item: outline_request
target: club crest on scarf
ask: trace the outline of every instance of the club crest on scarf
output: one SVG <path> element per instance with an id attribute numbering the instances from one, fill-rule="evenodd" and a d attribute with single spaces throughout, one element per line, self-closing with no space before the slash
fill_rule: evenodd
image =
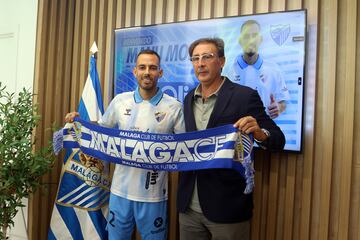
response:
<path id="1" fill-rule="evenodd" d="M 82 126 L 81 123 L 77 122 L 74 122 L 72 128 L 70 130 L 71 134 L 77 142 L 79 142 L 82 136 L 81 129 Z"/>
<path id="2" fill-rule="evenodd" d="M 160 122 L 165 118 L 166 114 L 165 112 L 156 112 L 155 115 L 155 117 L 158 122 Z"/>
<path id="3" fill-rule="evenodd" d="M 235 144 L 234 158 L 235 160 L 241 162 L 239 163 L 244 163 L 245 159 L 247 159 L 251 157 L 251 155 L 250 157 L 252 151 L 253 145 L 251 138 L 248 135 L 238 132 L 238 135 Z"/>

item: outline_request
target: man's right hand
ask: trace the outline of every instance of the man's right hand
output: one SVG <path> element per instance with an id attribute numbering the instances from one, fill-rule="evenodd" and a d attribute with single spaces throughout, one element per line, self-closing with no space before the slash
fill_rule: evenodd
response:
<path id="1" fill-rule="evenodd" d="M 75 117 L 80 117 L 80 114 L 77 112 L 69 112 L 71 113 L 67 113 L 65 117 L 65 122 L 67 123 L 71 123 L 73 122 Z"/>

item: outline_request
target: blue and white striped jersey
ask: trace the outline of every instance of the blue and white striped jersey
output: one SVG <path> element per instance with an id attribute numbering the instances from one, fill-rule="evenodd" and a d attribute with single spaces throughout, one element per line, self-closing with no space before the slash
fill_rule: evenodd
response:
<path id="1" fill-rule="evenodd" d="M 182 108 L 182 104 L 172 97 L 165 94 L 159 89 L 156 95 L 149 100 L 143 100 L 137 87 L 136 91 L 118 94 L 111 102 L 105 113 L 99 122 L 100 125 L 108 127 L 118 126 L 119 129 L 154 133 L 181 133 L 185 132 L 184 119 Z M 130 200 L 145 202 L 159 202 L 167 199 L 168 195 L 168 178 L 167 172 L 161 171 L 153 171 L 116 164 L 111 189 L 112 193 Z"/>

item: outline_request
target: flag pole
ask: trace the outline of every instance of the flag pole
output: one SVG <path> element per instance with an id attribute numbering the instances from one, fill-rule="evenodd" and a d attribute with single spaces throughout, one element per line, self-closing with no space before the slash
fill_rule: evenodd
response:
<path id="1" fill-rule="evenodd" d="M 98 48 L 96 42 L 94 41 L 90 49 L 90 51 L 95 57 L 95 55 L 98 51 Z"/>
<path id="2" fill-rule="evenodd" d="M 67 150 L 64 158 L 57 196 L 55 201 L 48 234 L 48 240 L 67 239 L 99 239 L 104 240 L 109 238 L 106 230 L 109 194 L 109 184 L 108 168 L 100 159 L 96 159 L 97 164 L 95 174 L 101 174 L 101 178 L 107 181 L 92 182 L 90 176 L 84 175 L 85 171 L 94 172 L 93 166 L 89 167 L 87 164 L 89 160 L 80 150 L 75 148 L 71 150 Z M 98 121 L 104 112 L 101 93 L 101 88 L 97 71 L 95 54 L 98 50 L 95 41 L 90 48 L 91 55 L 89 61 L 89 70 L 78 107 L 78 111 L 83 119 L 87 121 Z"/>

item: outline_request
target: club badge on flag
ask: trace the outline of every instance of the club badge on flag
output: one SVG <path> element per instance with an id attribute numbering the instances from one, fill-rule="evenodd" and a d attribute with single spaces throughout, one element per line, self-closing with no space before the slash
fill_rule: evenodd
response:
<path id="1" fill-rule="evenodd" d="M 54 206 L 48 235 L 48 239 L 107 239 L 107 233 L 105 229 L 107 222 L 106 220 L 108 212 L 109 190 L 110 183 L 109 174 L 109 163 L 87 155 L 78 148 L 67 149 L 64 161 L 58 191 Z M 96 60 L 93 54 L 90 58 L 89 73 L 83 91 L 78 110 L 82 118 L 88 121 L 95 121 L 99 120 L 104 111 L 98 74 L 96 67 Z M 74 133 L 75 138 L 79 133 Z"/>

